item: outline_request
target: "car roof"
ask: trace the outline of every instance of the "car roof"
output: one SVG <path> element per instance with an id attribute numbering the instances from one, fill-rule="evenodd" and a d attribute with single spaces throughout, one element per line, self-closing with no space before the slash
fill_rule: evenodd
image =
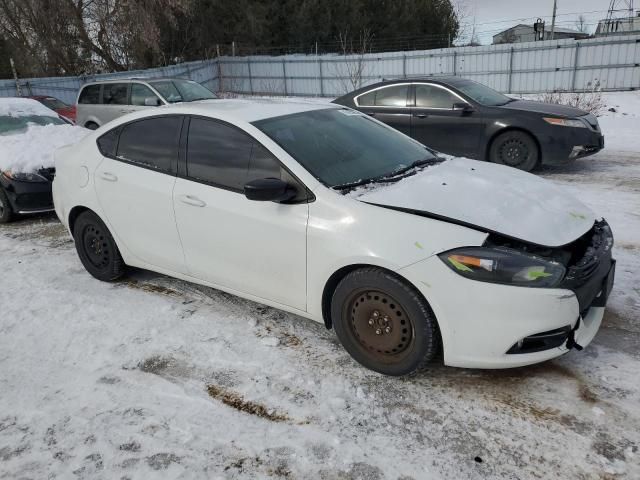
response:
<path id="1" fill-rule="evenodd" d="M 108 79 L 97 80 L 89 82 L 83 85 L 83 87 L 88 85 L 110 83 L 124 83 L 134 81 L 144 82 L 165 81 L 171 81 L 175 80 L 190 81 L 190 79 L 174 77 L 137 77 L 133 76 L 131 77 L 119 77 Z"/>
<path id="2" fill-rule="evenodd" d="M 348 93 L 336 99 L 336 103 L 355 97 L 372 89 L 390 85 L 398 84 L 422 82 L 427 82 L 449 86 L 455 87 L 461 83 L 470 81 L 468 79 L 456 76 L 412 76 L 412 77 L 382 80 L 382 81 L 370 84 Z"/>
<path id="3" fill-rule="evenodd" d="M 148 109 L 141 110 L 139 117 L 153 116 L 162 113 L 170 113 L 196 115 L 246 122 L 250 123 L 260 120 L 316 110 L 345 108 L 341 106 L 322 101 L 306 101 L 302 100 L 290 101 L 279 99 L 213 99 L 200 101 L 180 103 Z"/>
<path id="4" fill-rule="evenodd" d="M 0 116 L 21 116 L 36 115 L 58 117 L 57 113 L 42 104 L 37 100 L 25 97 L 0 97 Z"/>

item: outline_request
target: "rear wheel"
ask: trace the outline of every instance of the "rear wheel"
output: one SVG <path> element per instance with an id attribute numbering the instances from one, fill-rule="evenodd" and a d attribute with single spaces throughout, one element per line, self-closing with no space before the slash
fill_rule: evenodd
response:
<path id="1" fill-rule="evenodd" d="M 509 131 L 499 135 L 494 139 L 491 145 L 489 154 L 491 162 L 513 167 L 529 172 L 533 170 L 537 165 L 539 160 L 539 150 L 535 141 L 531 135 L 521 131 Z"/>
<path id="2" fill-rule="evenodd" d="M 343 346 L 353 358 L 364 366 L 380 373 L 397 376 L 408 374 L 420 369 L 433 358 L 437 351 L 438 341 L 438 332 L 436 319 L 427 303 L 415 289 L 393 274 L 377 268 L 364 268 L 349 273 L 338 285 L 332 298 L 331 315 L 336 333 Z"/>
<path id="3" fill-rule="evenodd" d="M 10 222 L 14 216 L 12 208 L 8 198 L 3 188 L 0 186 L 0 224 Z"/>
<path id="4" fill-rule="evenodd" d="M 125 269 L 125 265 L 115 242 L 106 226 L 99 217 L 92 212 L 87 211 L 80 214 L 74 225 L 73 233 L 76 249 L 82 263 L 88 272 L 97 279 L 104 281 L 113 281 L 123 276 Z"/>
<path id="5" fill-rule="evenodd" d="M 88 122 L 85 124 L 85 128 L 92 130 L 95 130 L 99 128 L 99 127 L 100 126 L 93 122 Z"/>

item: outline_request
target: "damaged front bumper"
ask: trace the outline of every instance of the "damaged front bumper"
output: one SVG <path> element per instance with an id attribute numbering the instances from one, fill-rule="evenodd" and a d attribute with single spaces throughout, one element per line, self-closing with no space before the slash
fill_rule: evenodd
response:
<path id="1" fill-rule="evenodd" d="M 606 221 L 596 222 L 593 229 L 575 242 L 574 250 L 564 281 L 556 288 L 531 288 L 487 283 L 468 279 L 453 272 L 435 256 L 402 269 L 398 272 L 410 280 L 423 294 L 433 309 L 441 329 L 445 365 L 473 368 L 504 368 L 524 366 L 555 358 L 574 348 L 580 349 L 590 343 L 599 329 L 604 313 L 604 307 L 614 282 L 615 262 L 611 257 L 613 237 Z"/>

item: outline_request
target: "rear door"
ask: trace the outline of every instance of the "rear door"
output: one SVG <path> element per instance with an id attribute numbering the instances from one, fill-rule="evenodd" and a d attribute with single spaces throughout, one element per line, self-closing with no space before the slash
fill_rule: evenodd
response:
<path id="1" fill-rule="evenodd" d="M 411 110 L 408 104 L 410 88 L 410 83 L 404 84 L 395 84 L 382 87 L 358 96 L 354 100 L 359 109 L 364 113 L 377 119 L 408 135 L 411 133 Z"/>
<path id="2" fill-rule="evenodd" d="M 309 210 L 304 187 L 284 168 L 273 154 L 245 132 L 229 124 L 209 119 L 195 117 L 190 120 L 186 149 L 187 158 L 174 192 L 174 207 L 189 274 L 195 277 L 217 285 L 272 301 L 302 310 L 306 310 L 306 232 Z M 299 194 L 294 203 L 261 202 L 248 200 L 243 193 L 245 183 L 258 178 L 282 178 L 296 188 Z"/>
<path id="3" fill-rule="evenodd" d="M 411 136 L 429 147 L 444 153 L 472 158 L 479 158 L 479 144 L 484 126 L 485 120 L 477 110 L 471 111 L 466 111 L 460 108 L 454 108 L 454 104 L 469 103 L 451 90 L 441 85 L 429 83 L 415 83 L 413 89 L 413 95 L 415 95 L 414 105 L 411 109 Z"/>
<path id="4" fill-rule="evenodd" d="M 134 256 L 143 262 L 174 272 L 185 273 L 184 258 L 177 229 L 172 197 L 176 179 L 179 139 L 184 117 L 176 115 L 148 118 L 128 123 L 105 134 L 98 141 L 104 157 L 95 173 L 95 185 L 98 199 L 111 230 Z"/>

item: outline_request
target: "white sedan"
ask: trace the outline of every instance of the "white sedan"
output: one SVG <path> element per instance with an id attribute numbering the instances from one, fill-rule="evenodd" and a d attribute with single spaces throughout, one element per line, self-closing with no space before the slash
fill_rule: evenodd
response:
<path id="1" fill-rule="evenodd" d="M 388 375 L 404 375 L 425 366 L 442 349 L 444 364 L 462 367 L 499 368 L 533 364 L 588 345 L 598 330 L 613 281 L 612 232 L 605 221 L 557 187 L 533 175 L 496 165 L 463 159 L 443 160 L 423 145 L 369 117 L 338 105 L 220 100 L 143 111 L 119 118 L 92 133 L 77 145 L 57 150 L 54 189 L 55 210 L 72 235 L 82 264 L 96 278 L 109 282 L 123 275 L 128 264 L 219 289 L 306 317 L 332 327 L 345 348 L 362 365 Z"/>

